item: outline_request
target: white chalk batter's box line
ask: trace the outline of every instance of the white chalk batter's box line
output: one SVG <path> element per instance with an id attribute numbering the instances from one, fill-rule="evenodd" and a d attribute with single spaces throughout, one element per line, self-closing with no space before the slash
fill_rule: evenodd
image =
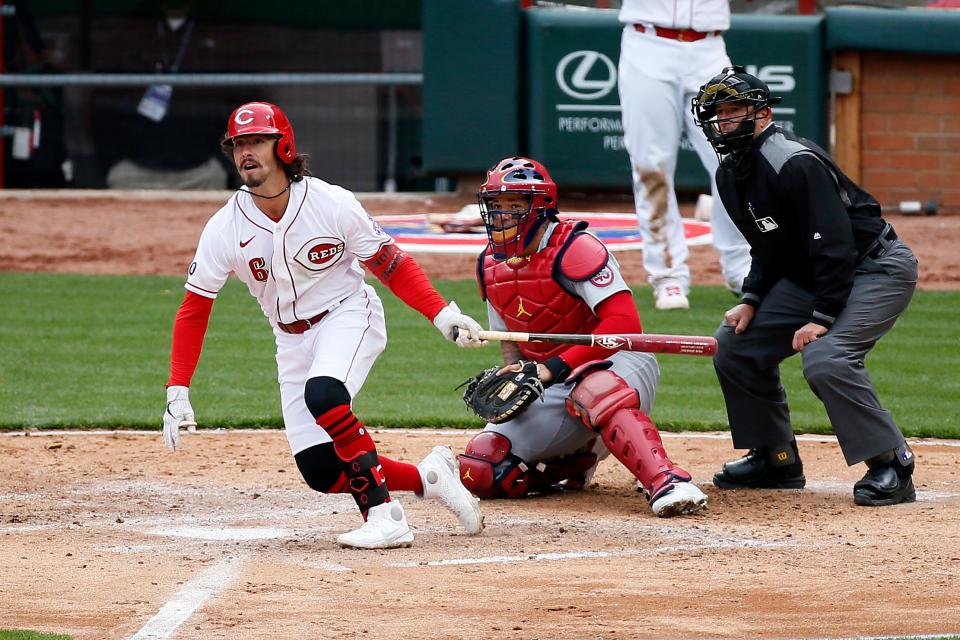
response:
<path id="1" fill-rule="evenodd" d="M 35 431 L 13 431 L 0 433 L 0 437 L 49 436 L 63 437 L 105 435 L 139 436 L 157 438 L 161 437 L 160 431 L 134 430 L 39 430 Z M 476 429 L 435 429 L 398 428 L 394 429 L 369 429 L 371 433 L 380 434 L 426 435 L 433 436 L 471 436 L 480 432 Z M 282 432 L 282 429 L 226 429 L 222 428 L 208 429 L 201 428 L 196 432 L 184 434 L 184 437 L 210 436 L 215 435 L 269 433 Z M 663 439 L 730 439 L 730 434 L 725 432 L 719 433 L 687 432 L 660 432 Z M 960 441 L 952 440 L 906 438 L 911 447 L 938 446 L 960 448 Z M 796 439 L 800 442 L 812 442 L 837 444 L 836 436 L 811 435 L 798 435 Z"/>

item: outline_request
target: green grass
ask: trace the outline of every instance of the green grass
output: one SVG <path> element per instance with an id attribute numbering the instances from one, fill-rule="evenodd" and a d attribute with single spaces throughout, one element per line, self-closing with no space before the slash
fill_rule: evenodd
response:
<path id="1" fill-rule="evenodd" d="M 57 634 L 42 633 L 38 632 L 24 630 L 4 629 L 0 629 L 0 640 L 72 640 L 72 636 Z"/>
<path id="2" fill-rule="evenodd" d="M 183 295 L 181 278 L 60 275 L 4 272 L 0 286 L 0 428 L 127 427 L 159 429 L 167 374 L 172 320 Z M 423 318 L 377 284 L 387 309 L 389 344 L 356 400 L 356 411 L 367 424 L 387 426 L 481 426 L 465 409 L 455 387 L 474 372 L 499 361 L 498 346 L 462 351 L 449 343 Z M 869 357 L 868 363 L 882 400 L 909 436 L 960 437 L 960 351 L 955 321 L 959 292 L 919 292 L 904 317 Z M 255 301 L 240 283 L 231 280 L 215 305 L 191 395 L 201 426 L 281 426 L 272 334 Z M 709 358 L 660 356 L 661 382 L 654 412 L 655 420 L 666 429 L 722 429 L 727 425 L 722 399 Z M 690 311 L 656 312 L 646 286 L 635 287 L 646 332 L 712 335 L 734 298 L 721 288 L 695 288 Z M 798 356 L 785 362 L 782 375 L 790 398 L 795 429 L 807 432 L 829 432 L 826 414 L 803 380 Z M 463 310 L 484 322 L 485 312 L 472 281 L 442 281 L 436 284 L 445 297 L 456 299 Z"/>

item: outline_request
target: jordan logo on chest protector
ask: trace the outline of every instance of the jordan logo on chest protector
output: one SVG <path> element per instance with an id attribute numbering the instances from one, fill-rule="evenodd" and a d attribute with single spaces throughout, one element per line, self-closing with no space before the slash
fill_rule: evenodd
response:
<path id="1" fill-rule="evenodd" d="M 519 297 L 519 300 L 516 313 L 516 317 L 519 318 L 525 315 L 532 317 L 533 314 L 529 312 L 524 308 L 523 299 Z"/>

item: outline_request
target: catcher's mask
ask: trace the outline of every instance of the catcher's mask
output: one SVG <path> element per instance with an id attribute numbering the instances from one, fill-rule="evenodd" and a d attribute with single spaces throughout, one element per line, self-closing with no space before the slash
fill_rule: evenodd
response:
<path id="1" fill-rule="evenodd" d="M 763 110 L 781 102 L 781 97 L 771 96 L 768 86 L 760 79 L 746 72 L 743 66 L 729 66 L 701 87 L 698 93 L 692 100 L 692 110 L 696 124 L 702 129 L 708 140 L 721 160 L 728 155 L 737 156 L 751 147 L 754 138 L 757 117 Z M 717 107 L 723 104 L 746 105 L 746 114 L 722 118 L 717 116 Z M 739 121 L 736 127 L 722 125 Z"/>
<path id="2" fill-rule="evenodd" d="M 488 171 L 486 180 L 479 189 L 478 200 L 482 216 L 487 232 L 491 254 L 494 260 L 501 261 L 513 259 L 525 254 L 543 224 L 549 219 L 557 219 L 557 188 L 542 163 L 523 157 L 511 157 L 502 160 Z M 503 201 L 512 201 L 511 207 L 502 207 Z M 503 196 L 520 196 L 521 200 Z"/>
<path id="3" fill-rule="evenodd" d="M 222 147 L 232 148 L 234 138 L 246 135 L 274 135 L 277 139 L 275 151 L 278 158 L 285 164 L 289 164 L 295 159 L 296 155 L 293 127 L 286 116 L 280 108 L 272 104 L 264 102 L 251 102 L 240 106 L 230 115 L 227 125 L 227 131 L 221 142 Z"/>

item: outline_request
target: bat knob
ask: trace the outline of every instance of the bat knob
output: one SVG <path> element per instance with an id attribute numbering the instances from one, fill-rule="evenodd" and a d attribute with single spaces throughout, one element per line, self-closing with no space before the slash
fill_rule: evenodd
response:
<path id="1" fill-rule="evenodd" d="M 456 342 L 459 336 L 459 331 L 460 333 L 459 327 L 453 327 L 452 330 L 452 339 L 455 343 Z"/>

